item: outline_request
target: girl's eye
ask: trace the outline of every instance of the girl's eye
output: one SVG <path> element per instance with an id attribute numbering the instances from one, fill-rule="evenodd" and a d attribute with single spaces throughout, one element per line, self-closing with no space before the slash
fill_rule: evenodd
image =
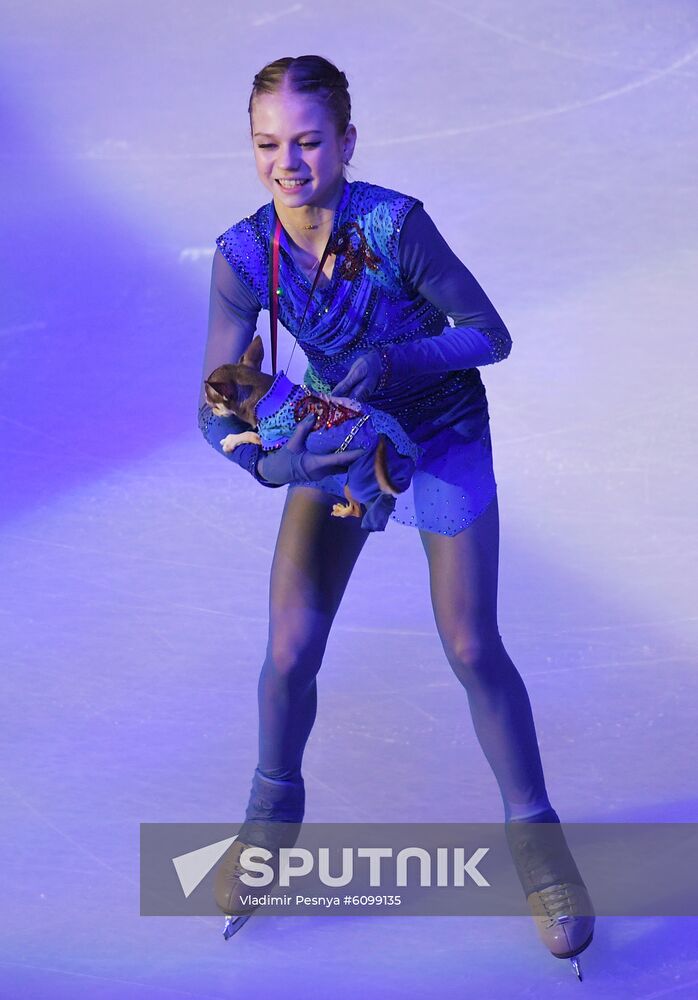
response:
<path id="1" fill-rule="evenodd" d="M 313 141 L 315 142 L 300 143 L 301 146 L 310 148 L 315 147 L 320 145 L 320 141 Z M 266 149 L 271 147 L 276 144 L 269 143 L 265 144 L 258 144 L 258 148 Z"/>

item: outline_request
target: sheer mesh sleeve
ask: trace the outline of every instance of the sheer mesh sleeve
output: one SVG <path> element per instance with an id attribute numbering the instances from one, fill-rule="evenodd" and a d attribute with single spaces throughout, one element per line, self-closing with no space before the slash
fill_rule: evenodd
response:
<path id="1" fill-rule="evenodd" d="M 445 366 L 452 355 L 460 350 L 459 364 L 450 366 L 464 368 L 501 361 L 509 355 L 512 342 L 506 326 L 476 279 L 451 249 L 422 205 L 417 204 L 410 210 L 401 228 L 399 247 L 400 267 L 404 281 L 454 320 L 455 327 L 444 330 L 444 357 L 441 370 L 448 370 Z M 424 340 L 442 340 L 439 338 L 424 338 Z"/>
<path id="2" fill-rule="evenodd" d="M 235 417 L 218 417 L 212 411 L 205 398 L 204 380 L 220 364 L 237 362 L 252 341 L 261 307 L 253 293 L 236 273 L 217 248 L 213 256 L 209 303 L 208 332 L 203 364 L 198 405 L 198 425 L 204 437 L 214 449 L 246 470 L 264 485 L 276 488 L 280 484 L 268 483 L 257 471 L 256 463 L 262 452 L 261 446 L 254 444 L 240 444 L 231 452 L 224 452 L 220 443 L 226 435 L 250 429 Z"/>

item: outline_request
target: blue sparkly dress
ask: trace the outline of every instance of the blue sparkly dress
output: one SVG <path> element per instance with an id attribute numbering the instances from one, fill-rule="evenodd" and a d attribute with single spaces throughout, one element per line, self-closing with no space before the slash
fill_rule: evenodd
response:
<path id="1" fill-rule="evenodd" d="M 382 393 L 374 393 L 367 401 L 376 409 L 392 415 L 421 450 L 409 488 L 398 497 L 389 518 L 399 523 L 447 535 L 458 534 L 485 510 L 496 494 L 486 392 L 477 366 L 500 361 L 508 356 L 512 338 L 478 282 L 445 242 L 419 199 L 366 181 L 346 182 L 334 216 L 332 237 L 339 249 L 330 281 L 316 288 L 298 342 L 308 361 L 302 382 L 312 390 L 330 394 L 358 356 L 375 346 L 408 344 L 418 350 L 424 338 L 444 337 L 427 346 L 445 344 L 435 364 L 433 348 L 429 353 L 429 370 L 388 381 Z M 266 204 L 219 235 L 213 266 L 209 320 L 209 344 L 214 346 L 203 366 L 209 370 L 242 354 L 252 337 L 260 310 L 269 308 L 268 268 L 271 233 L 275 218 L 272 202 Z M 277 305 L 280 323 L 295 338 L 312 283 L 296 265 L 282 233 Z M 244 426 L 233 418 L 216 418 L 200 399 L 199 426 L 207 440 L 220 452 L 219 438 Z M 264 483 L 256 468 L 261 446 L 245 443 L 227 455 Z M 346 472 L 314 482 L 289 484 L 288 489 L 316 486 L 343 499 Z M 230 344 L 231 328 L 239 340 Z"/>

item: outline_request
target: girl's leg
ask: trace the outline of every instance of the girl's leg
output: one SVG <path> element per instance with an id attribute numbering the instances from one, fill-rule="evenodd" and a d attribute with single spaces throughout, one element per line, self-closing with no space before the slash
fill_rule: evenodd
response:
<path id="1" fill-rule="evenodd" d="M 541 940 L 556 958 L 571 958 L 576 974 L 581 978 L 577 956 L 592 942 L 595 910 L 564 836 L 559 818 L 548 799 L 532 713 L 525 685 L 504 647 L 497 625 L 497 587 L 499 537 L 498 504 L 496 494 L 489 506 L 468 528 L 453 537 L 420 531 L 429 563 L 432 599 L 437 626 L 448 660 L 467 693 L 476 734 L 500 787 L 505 813 L 505 828 L 509 847 Z"/>
<path id="2" fill-rule="evenodd" d="M 436 624 L 448 661 L 467 693 L 475 732 L 500 788 L 507 820 L 529 816 L 550 809 L 531 707 L 525 685 L 503 644 L 497 622 L 497 597 L 499 542 L 498 500 L 496 495 L 487 509 L 467 528 L 452 537 L 419 530 L 429 565 L 431 595 Z"/>
<path id="3" fill-rule="evenodd" d="M 316 487 L 289 487 L 281 519 L 271 570 L 269 597 L 269 632 L 266 653 L 258 684 L 259 720 L 259 769 L 270 777 L 281 779 L 299 777 L 304 749 L 315 719 L 317 704 L 316 675 L 320 667 L 331 626 L 357 558 L 370 533 L 360 526 L 360 518 L 341 518 L 330 515 L 337 498 Z"/>
<path id="4" fill-rule="evenodd" d="M 369 534 L 356 518 L 332 517 L 331 508 L 338 498 L 314 486 L 288 488 L 271 568 L 269 599 L 269 632 L 266 653 L 258 684 L 259 724 L 259 762 L 254 774 L 245 820 L 235 840 L 218 866 L 215 878 L 215 899 L 225 914 L 251 913 L 251 909 L 240 910 L 242 897 L 250 891 L 241 881 L 240 856 L 247 843 L 265 847 L 272 851 L 295 843 L 304 814 L 305 798 L 301 767 L 303 752 L 317 713 L 316 675 L 320 667 L 331 625 L 357 558 Z M 226 925 L 226 937 L 235 932 L 232 923 Z"/>

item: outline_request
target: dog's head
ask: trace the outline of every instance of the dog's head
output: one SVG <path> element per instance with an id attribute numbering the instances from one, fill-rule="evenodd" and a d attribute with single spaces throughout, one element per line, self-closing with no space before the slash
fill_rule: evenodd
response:
<path id="1" fill-rule="evenodd" d="M 256 335 L 237 363 L 220 365 L 209 375 L 204 384 L 206 398 L 214 413 L 219 416 L 234 415 L 252 427 L 256 427 L 255 406 L 271 386 L 274 376 L 260 371 L 264 353 L 261 336 Z"/>

